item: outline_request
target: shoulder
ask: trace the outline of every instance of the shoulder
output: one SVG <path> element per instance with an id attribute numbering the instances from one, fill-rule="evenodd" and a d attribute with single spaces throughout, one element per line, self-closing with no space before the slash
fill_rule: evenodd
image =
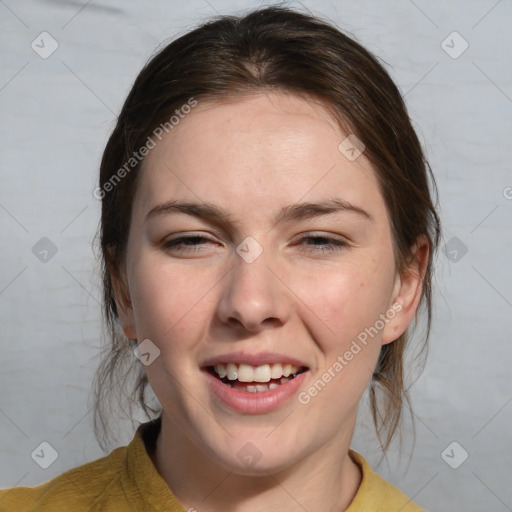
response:
<path id="1" fill-rule="evenodd" d="M 123 492 L 120 477 L 126 456 L 127 446 L 113 449 L 109 455 L 65 472 L 51 480 L 34 487 L 18 487 L 0 490 L 0 512 L 26 512 L 36 510 L 40 512 L 49 512 L 70 511 L 70 503 L 73 503 L 73 511 L 98 510 L 94 503 L 99 503 L 106 492 L 112 498 Z"/>
<path id="2" fill-rule="evenodd" d="M 355 512 L 371 510 L 375 512 L 395 512 L 399 510 L 402 512 L 425 512 L 400 490 L 373 471 L 363 456 L 351 449 L 349 455 L 360 468 L 362 475 L 362 481 L 354 499 L 350 505 L 346 512 Z"/>
<path id="3" fill-rule="evenodd" d="M 114 449 L 109 455 L 65 472 L 55 478 L 36 487 L 22 487 L 0 490 L 0 512 L 98 512 L 134 510 L 175 512 L 183 510 L 165 482 L 158 473 L 151 460 L 148 450 L 152 450 L 156 439 L 155 435 L 160 427 L 159 418 L 139 426 L 132 440 L 128 445 Z"/>

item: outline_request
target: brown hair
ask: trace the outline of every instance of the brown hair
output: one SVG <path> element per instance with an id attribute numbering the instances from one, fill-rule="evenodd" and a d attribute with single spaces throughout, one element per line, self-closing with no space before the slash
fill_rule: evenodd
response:
<path id="1" fill-rule="evenodd" d="M 150 419 L 161 411 L 146 404 L 148 381 L 142 365 L 132 354 L 138 340 L 127 340 L 120 328 L 110 273 L 120 269 L 124 260 L 130 223 L 132 205 L 140 163 L 130 160 L 147 142 L 157 127 L 168 122 L 174 112 L 192 100 L 219 100 L 246 94 L 276 90 L 301 95 L 310 100 L 318 101 L 327 107 L 345 132 L 355 134 L 365 146 L 365 155 L 373 165 L 390 217 L 397 271 L 402 274 L 418 236 L 424 234 L 430 243 L 429 257 L 424 276 L 421 303 L 427 309 L 427 327 L 423 349 L 429 337 L 432 311 L 432 261 L 440 238 L 440 222 L 431 198 L 429 177 L 437 195 L 435 181 L 407 112 L 399 90 L 378 60 L 353 39 L 319 18 L 284 7 L 277 6 L 255 10 L 244 16 L 218 16 L 168 44 L 149 60 L 138 76 L 123 106 L 102 157 L 98 192 L 102 202 L 100 231 L 105 320 L 109 334 L 107 351 L 96 373 L 94 383 L 94 427 L 100 446 L 109 436 L 112 397 L 122 406 L 121 393 L 128 399 L 131 417 L 132 405 L 138 404 Z M 370 385 L 370 407 L 381 448 L 386 451 L 400 422 L 404 403 L 409 403 L 404 381 L 404 353 L 409 337 L 409 328 L 396 341 L 383 346 Z"/>

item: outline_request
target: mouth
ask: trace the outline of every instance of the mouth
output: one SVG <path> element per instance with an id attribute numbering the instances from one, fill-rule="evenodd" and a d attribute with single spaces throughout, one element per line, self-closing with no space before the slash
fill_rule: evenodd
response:
<path id="1" fill-rule="evenodd" d="M 260 393 L 275 389 L 287 383 L 308 370 L 308 368 L 303 366 L 296 366 L 289 363 L 283 364 L 279 363 L 265 364 L 255 366 L 242 363 L 231 363 L 219 363 L 213 366 L 207 366 L 206 370 L 214 377 L 225 385 L 239 391 L 250 393 Z"/>

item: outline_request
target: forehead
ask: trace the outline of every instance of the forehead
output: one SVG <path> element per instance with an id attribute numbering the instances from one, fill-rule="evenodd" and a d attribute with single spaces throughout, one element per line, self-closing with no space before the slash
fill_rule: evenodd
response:
<path id="1" fill-rule="evenodd" d="M 273 213 L 280 204 L 305 200 L 312 201 L 337 196 L 353 203 L 371 204 L 376 216 L 384 206 L 378 187 L 374 170 L 363 154 L 353 161 L 339 147 L 348 134 L 342 131 L 337 122 L 323 105 L 292 94 L 282 93 L 263 93 L 221 102 L 201 102 L 158 142 L 145 159 L 134 206 L 142 215 L 158 204 L 177 197 L 197 201 L 215 202 L 231 209 L 256 214 Z"/>

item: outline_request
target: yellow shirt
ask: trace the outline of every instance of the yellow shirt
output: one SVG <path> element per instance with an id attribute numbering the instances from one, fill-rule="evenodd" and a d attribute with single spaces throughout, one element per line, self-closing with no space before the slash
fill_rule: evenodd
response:
<path id="1" fill-rule="evenodd" d="M 140 425 L 128 446 L 116 448 L 107 456 L 70 470 L 43 484 L 33 487 L 17 487 L 0 491 L 0 512 L 123 512 L 127 511 L 160 512 L 186 512 L 155 468 L 147 450 L 153 450 L 160 427 L 160 418 Z M 362 480 L 355 497 L 346 512 L 421 512 L 421 510 L 400 491 L 371 470 L 366 460 L 359 454 L 351 450 L 350 455 L 359 466 L 362 472 Z"/>

